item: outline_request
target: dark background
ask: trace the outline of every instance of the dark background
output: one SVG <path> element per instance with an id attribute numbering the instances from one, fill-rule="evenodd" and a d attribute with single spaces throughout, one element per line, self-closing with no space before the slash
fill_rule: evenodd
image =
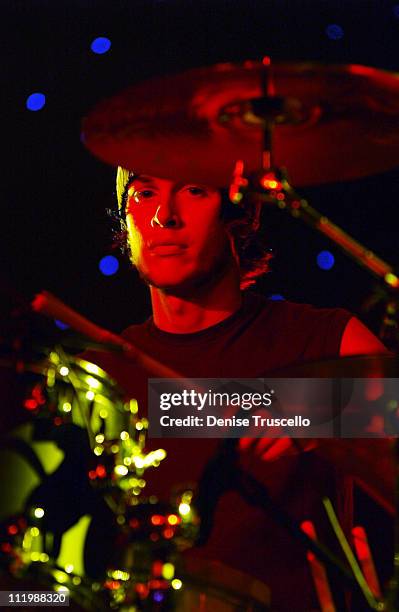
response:
<path id="1" fill-rule="evenodd" d="M 399 69 L 399 3 L 385 0 L 106 0 L 0 0 L 0 37 L 2 86 L 0 145 L 2 149 L 0 271 L 1 329 L 21 330 L 19 315 L 33 323 L 33 335 L 63 335 L 52 323 L 29 318 L 21 305 L 42 289 L 49 290 L 99 324 L 116 331 L 149 315 L 147 291 L 121 255 L 119 273 L 107 278 L 98 271 L 98 263 L 102 256 L 114 253 L 110 221 L 104 210 L 115 205 L 114 170 L 92 157 L 80 143 L 80 120 L 98 100 L 146 77 L 222 62 L 259 59 L 268 54 L 275 61 L 320 61 L 328 63 L 357 63 L 394 71 Z M 365 314 L 361 305 L 374 289 L 375 280 L 335 248 L 330 242 L 283 213 L 267 212 L 265 221 L 270 227 L 270 243 L 276 253 L 272 271 L 258 286 L 267 295 L 279 293 L 290 299 L 326 306 L 346 306 L 378 332 L 380 308 Z M 302 189 L 313 205 L 393 265 L 399 268 L 397 217 L 399 193 L 399 170 L 351 182 Z M 366 515 L 374 549 L 385 579 L 389 576 L 392 541 L 391 524 L 383 513 L 363 499 L 362 507 Z M 316 253 L 327 248 L 337 257 L 331 271 L 321 271 L 316 264 Z M 36 113 L 25 108 L 26 99 L 33 91 L 46 93 L 46 106 Z M 93 38 L 106 35 L 113 45 L 105 55 L 96 55 L 89 49 Z M 329 24 L 340 24 L 345 35 L 334 41 L 325 34 Z"/>
<path id="2" fill-rule="evenodd" d="M 80 143 L 80 120 L 98 100 L 146 77 L 226 61 L 237 61 L 269 55 L 276 61 L 315 60 L 330 63 L 357 63 L 397 71 L 399 62 L 399 21 L 395 2 L 383 0 L 330 1 L 316 0 L 90 0 L 0 0 L 3 97 L 1 119 L 2 170 L 1 275 L 8 310 L 15 301 L 15 293 L 27 299 L 45 287 L 95 321 L 116 331 L 149 315 L 147 292 L 123 256 L 118 274 L 107 278 L 98 271 L 100 257 L 113 252 L 111 226 L 104 209 L 114 206 L 114 170 L 91 156 Z M 377 331 L 380 313 L 377 308 L 371 315 L 361 312 L 362 303 L 374 288 L 374 279 L 345 256 L 327 240 L 281 212 L 269 212 L 270 242 L 275 252 L 274 271 L 259 284 L 265 294 L 280 293 L 290 299 L 324 305 L 341 305 L 353 310 Z M 399 170 L 351 182 L 302 189 L 302 193 L 321 211 L 396 267 L 398 263 L 396 220 Z M 337 258 L 332 271 L 321 271 L 316 264 L 316 254 L 327 247 Z M 27 96 L 38 91 L 46 94 L 46 107 L 35 113 L 25 108 Z M 107 36 L 113 44 L 109 52 L 96 56 L 89 47 L 96 36 Z M 329 24 L 339 24 L 345 35 L 334 41 L 325 34 Z"/>

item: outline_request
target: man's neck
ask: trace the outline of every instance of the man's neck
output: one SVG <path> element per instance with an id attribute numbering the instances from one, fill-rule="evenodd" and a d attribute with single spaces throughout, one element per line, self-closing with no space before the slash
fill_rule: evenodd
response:
<path id="1" fill-rule="evenodd" d="M 150 287 L 154 323 L 160 329 L 167 332 L 180 334 L 197 332 L 221 322 L 240 308 L 242 299 L 239 283 L 236 275 L 227 274 L 218 284 L 211 288 L 203 288 L 192 290 L 185 295 L 176 295 L 158 288 Z"/>

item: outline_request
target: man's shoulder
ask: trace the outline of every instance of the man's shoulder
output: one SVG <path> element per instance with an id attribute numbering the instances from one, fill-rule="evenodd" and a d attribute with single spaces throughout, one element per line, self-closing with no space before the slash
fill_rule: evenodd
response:
<path id="1" fill-rule="evenodd" d="M 327 358 L 333 358 L 339 355 L 341 340 L 348 323 L 352 318 L 352 314 L 344 308 L 318 307 L 308 303 L 302 303 L 286 300 L 273 300 L 260 296 L 256 298 L 261 306 L 258 316 L 252 327 L 252 335 L 259 339 L 264 338 L 269 349 L 273 351 L 275 362 L 283 367 L 292 363 L 303 361 L 312 361 Z"/>
<path id="2" fill-rule="evenodd" d="M 307 321 L 315 323 L 318 321 L 334 321 L 341 322 L 345 325 L 349 321 L 353 315 L 347 310 L 343 308 L 333 307 L 321 307 L 308 303 L 302 303 L 280 298 L 276 299 L 264 296 L 259 294 L 252 293 L 247 296 L 253 304 L 257 303 L 261 315 L 270 317 L 276 320 L 279 319 L 294 323 L 303 323 Z"/>

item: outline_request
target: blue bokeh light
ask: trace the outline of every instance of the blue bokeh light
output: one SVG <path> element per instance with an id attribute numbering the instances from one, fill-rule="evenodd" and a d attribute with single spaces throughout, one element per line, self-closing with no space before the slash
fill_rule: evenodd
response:
<path id="1" fill-rule="evenodd" d="M 37 92 L 30 95 L 29 95 L 26 101 L 26 108 L 31 111 L 36 111 L 40 110 L 44 107 L 46 102 L 46 98 L 44 94 L 39 92 Z"/>
<path id="2" fill-rule="evenodd" d="M 396 18 L 399 18 L 399 4 L 397 4 L 392 7 L 392 9 L 393 13 Z"/>
<path id="3" fill-rule="evenodd" d="M 56 326 L 60 329 L 64 331 L 64 330 L 69 329 L 69 325 L 65 324 L 63 321 L 55 319 L 54 322 Z"/>
<path id="4" fill-rule="evenodd" d="M 332 40 L 337 40 L 341 39 L 344 35 L 344 31 L 342 27 L 340 25 L 336 24 L 329 24 L 326 28 L 326 33 L 328 37 Z"/>
<path id="5" fill-rule="evenodd" d="M 158 602 L 162 602 L 164 599 L 164 594 L 160 591 L 155 591 L 153 595 L 153 597 L 154 601 Z"/>
<path id="6" fill-rule="evenodd" d="M 280 294 L 276 293 L 277 294 L 271 294 L 268 298 L 274 301 L 281 301 L 285 300 L 284 296 Z"/>
<path id="7" fill-rule="evenodd" d="M 321 251 L 317 256 L 317 265 L 323 270 L 329 270 L 334 266 L 335 260 L 335 259 L 332 253 L 326 250 L 325 251 Z"/>
<path id="8" fill-rule="evenodd" d="M 91 45 L 91 49 L 94 53 L 99 54 L 103 54 L 107 52 L 111 47 L 111 42 L 108 38 L 104 37 L 98 37 L 92 41 Z"/>
<path id="9" fill-rule="evenodd" d="M 102 258 L 99 263 L 99 268 L 102 274 L 106 276 L 110 276 L 115 274 L 119 268 L 119 263 L 117 258 L 111 255 L 109 255 Z"/>

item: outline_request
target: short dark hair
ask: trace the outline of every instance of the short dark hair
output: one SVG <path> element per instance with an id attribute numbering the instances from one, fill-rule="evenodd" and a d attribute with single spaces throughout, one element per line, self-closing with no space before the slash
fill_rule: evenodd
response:
<path id="1" fill-rule="evenodd" d="M 270 270 L 270 261 L 273 256 L 266 243 L 266 238 L 260 226 L 260 204 L 252 201 L 245 201 L 244 205 L 235 204 L 231 202 L 227 189 L 220 189 L 222 205 L 221 212 L 222 218 L 226 221 L 227 229 L 232 239 L 233 247 L 239 262 L 241 277 L 240 287 L 244 289 L 255 283 L 256 279 Z M 118 215 L 121 229 L 118 240 L 125 252 L 126 242 L 127 235 L 125 219 L 125 211 L 129 186 L 135 176 L 133 172 L 118 166 L 116 181 L 116 192 L 118 204 Z"/>

